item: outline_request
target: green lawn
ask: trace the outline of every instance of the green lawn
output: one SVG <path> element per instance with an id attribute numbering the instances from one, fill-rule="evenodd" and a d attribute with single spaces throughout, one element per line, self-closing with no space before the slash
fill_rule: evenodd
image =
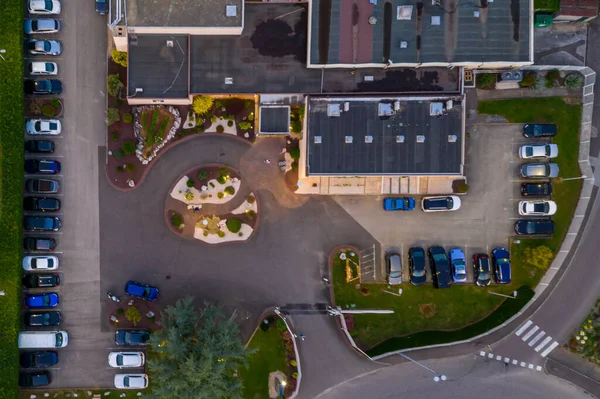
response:
<path id="1" fill-rule="evenodd" d="M 269 373 L 276 371 L 281 371 L 287 374 L 289 367 L 287 363 L 286 353 L 283 340 L 278 329 L 273 327 L 268 329 L 266 332 L 258 329 L 252 338 L 248 347 L 250 349 L 257 349 L 256 353 L 251 355 L 249 361 L 248 369 L 241 370 L 241 375 L 244 385 L 244 399 L 261 399 L 268 398 L 268 379 Z"/>
<path id="2" fill-rule="evenodd" d="M 560 0 L 534 0 L 534 10 L 537 11 L 553 12 L 552 13 L 559 11 L 560 5 Z"/>
<path id="3" fill-rule="evenodd" d="M 558 133 L 552 140 L 559 146 L 559 156 L 552 161 L 559 165 L 560 175 L 565 178 L 581 176 L 578 161 L 579 142 L 578 137 L 581 114 L 581 105 L 565 104 L 564 100 L 559 97 L 546 98 L 517 99 L 480 102 L 478 112 L 482 114 L 502 115 L 512 123 L 555 123 L 558 127 Z M 520 267 L 524 254 L 525 248 L 541 245 L 547 246 L 556 254 L 567 232 L 577 204 L 582 185 L 582 180 L 573 180 L 561 182 L 555 179 L 553 183 L 553 192 L 552 199 L 557 203 L 558 211 L 552 218 L 556 225 L 556 231 L 551 239 L 522 239 L 520 244 L 511 244 L 511 254 L 514 278 L 531 287 L 536 286 L 544 271 L 533 271 Z"/>
<path id="4" fill-rule="evenodd" d="M 0 116 L 2 122 L 0 126 L 0 290 L 5 291 L 5 296 L 0 297 L 0 319 L 2 323 L 0 345 L 0 398 L 16 398 L 18 394 L 19 353 L 17 347 L 17 336 L 20 326 L 19 320 L 20 314 L 21 293 L 20 284 L 22 248 L 22 205 L 24 145 L 23 82 L 23 30 L 24 0 L 5 0 L 0 7 L 0 48 L 7 50 L 2 54 L 5 60 L 0 59 Z"/>

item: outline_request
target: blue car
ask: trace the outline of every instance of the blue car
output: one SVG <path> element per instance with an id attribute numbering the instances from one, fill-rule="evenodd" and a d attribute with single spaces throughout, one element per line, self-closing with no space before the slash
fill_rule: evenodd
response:
<path id="1" fill-rule="evenodd" d="M 128 281 L 126 284 L 125 289 L 126 294 L 133 296 L 138 297 L 144 300 L 153 301 L 157 299 L 159 291 L 156 287 L 151 286 L 132 281 Z"/>
<path id="2" fill-rule="evenodd" d="M 508 250 L 504 248 L 496 248 L 491 253 L 493 273 L 494 275 L 494 279 L 497 284 L 506 284 L 511 282 L 511 278 L 510 259 Z"/>
<path id="3" fill-rule="evenodd" d="M 467 282 L 466 263 L 466 257 L 462 249 L 458 248 L 451 248 L 450 251 L 450 259 L 452 275 L 453 282 Z"/>
<path id="4" fill-rule="evenodd" d="M 25 308 L 32 309 L 43 309 L 56 307 L 59 303 L 59 298 L 58 294 L 54 293 L 43 293 L 45 294 L 27 295 L 24 300 L 24 304 Z"/>
<path id="5" fill-rule="evenodd" d="M 415 199 L 411 197 L 404 197 L 400 198 L 385 198 L 383 203 L 383 207 L 385 211 L 395 211 L 399 210 L 406 211 L 412 211 L 415 207 Z"/>

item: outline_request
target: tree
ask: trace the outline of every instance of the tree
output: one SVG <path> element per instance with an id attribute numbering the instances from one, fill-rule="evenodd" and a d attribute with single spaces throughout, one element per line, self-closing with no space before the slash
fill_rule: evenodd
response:
<path id="1" fill-rule="evenodd" d="M 526 248 L 524 252 L 524 261 L 525 265 L 530 266 L 536 269 L 543 270 L 548 268 L 554 256 L 553 252 L 546 246 L 539 246 L 532 248 Z"/>
<path id="2" fill-rule="evenodd" d="M 142 318 L 140 313 L 138 309 L 134 306 L 129 306 L 125 314 L 127 320 L 133 323 L 135 327 L 139 321 L 140 322 Z"/>
<path id="3" fill-rule="evenodd" d="M 124 67 L 127 67 L 127 60 L 128 60 L 126 52 L 119 51 L 115 48 L 113 48 L 111 52 L 111 56 L 113 60 L 115 63 Z"/>
<path id="4" fill-rule="evenodd" d="M 240 339 L 238 328 L 233 318 L 225 319 L 220 308 L 206 301 L 202 310 L 196 310 L 193 305 L 193 298 L 189 296 L 178 300 L 174 306 L 168 306 L 161 314 L 161 329 L 156 331 L 151 335 L 150 344 L 152 351 L 155 355 L 148 359 L 149 370 L 152 375 L 152 392 L 149 397 L 160 399 L 164 398 L 197 399 L 242 398 L 242 380 L 232 377 L 236 370 L 247 366 L 248 356 L 251 352 L 245 349 Z"/>
<path id="5" fill-rule="evenodd" d="M 204 114 L 210 110 L 213 105 L 213 98 L 208 96 L 195 96 L 193 100 L 193 107 L 192 107 L 194 112 L 199 115 Z"/>
<path id="6" fill-rule="evenodd" d="M 107 90 L 109 94 L 113 97 L 116 97 L 119 93 L 119 92 L 124 86 L 124 84 L 120 81 L 119 76 L 118 74 L 112 74 L 107 76 Z"/>

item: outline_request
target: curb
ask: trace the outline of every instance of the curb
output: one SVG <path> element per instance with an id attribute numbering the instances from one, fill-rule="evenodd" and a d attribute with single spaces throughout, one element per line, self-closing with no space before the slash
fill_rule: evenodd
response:
<path id="1" fill-rule="evenodd" d="M 298 375 L 295 391 L 290 395 L 288 399 L 294 399 L 298 395 L 301 383 L 302 378 L 301 363 L 299 354 L 298 347 L 296 340 L 296 336 L 293 331 L 286 319 L 279 311 L 276 307 L 273 312 L 282 319 L 286 325 L 287 329 L 291 336 L 291 340 L 294 346 L 294 350 L 296 358 L 297 366 L 296 365 Z"/>

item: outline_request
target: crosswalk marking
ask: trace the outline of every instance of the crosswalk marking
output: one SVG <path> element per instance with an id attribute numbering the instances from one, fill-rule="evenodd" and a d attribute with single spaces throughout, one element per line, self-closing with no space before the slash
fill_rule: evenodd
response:
<path id="1" fill-rule="evenodd" d="M 497 357 L 496 355 L 496 360 L 500 361 L 502 358 L 502 356 L 498 355 Z"/>
<path id="2" fill-rule="evenodd" d="M 535 332 L 539 330 L 539 328 L 536 324 L 530 331 L 525 334 L 522 338 L 523 341 L 527 341 Z"/>
<path id="3" fill-rule="evenodd" d="M 550 352 L 556 348 L 559 344 L 558 342 L 554 341 L 548 348 L 541 353 L 542 358 L 543 357 L 546 357 Z"/>
<path id="4" fill-rule="evenodd" d="M 529 369 L 533 369 L 534 367 L 534 365 L 533 364 L 529 364 L 528 367 Z"/>
<path id="5" fill-rule="evenodd" d="M 530 347 L 537 343 L 545 334 L 545 333 L 546 332 L 542 331 L 538 333 L 528 344 Z"/>
<path id="6" fill-rule="evenodd" d="M 518 361 L 519 360 L 513 359 L 512 363 L 513 365 L 517 365 Z"/>
<path id="7" fill-rule="evenodd" d="M 518 336 L 519 336 L 533 324 L 534 323 L 530 320 L 528 320 L 528 321 L 514 333 Z"/>
<path id="8" fill-rule="evenodd" d="M 525 367 L 526 365 L 526 363 L 525 362 L 521 362 L 520 365 L 521 367 Z"/>
<path id="9" fill-rule="evenodd" d="M 480 356 L 485 357 L 485 352 L 484 351 L 480 351 Z"/>
<path id="10" fill-rule="evenodd" d="M 539 345 L 534 348 L 535 351 L 538 352 L 549 343 L 552 339 L 552 337 L 551 336 L 547 336 Z"/>
<path id="11" fill-rule="evenodd" d="M 512 361 L 512 365 L 519 365 L 524 368 L 528 368 L 534 370 L 541 371 L 542 367 L 530 363 L 522 362 L 519 363 L 519 360 L 515 359 L 511 359 L 507 357 L 503 357 L 499 355 L 495 355 L 492 353 L 487 353 L 484 351 L 480 351 L 479 356 L 485 359 L 488 358 L 493 360 L 502 361 L 507 367 Z"/>
<path id="12" fill-rule="evenodd" d="M 536 370 L 539 371 L 543 370 L 542 369 L 542 367 L 540 366 L 536 366 Z"/>

